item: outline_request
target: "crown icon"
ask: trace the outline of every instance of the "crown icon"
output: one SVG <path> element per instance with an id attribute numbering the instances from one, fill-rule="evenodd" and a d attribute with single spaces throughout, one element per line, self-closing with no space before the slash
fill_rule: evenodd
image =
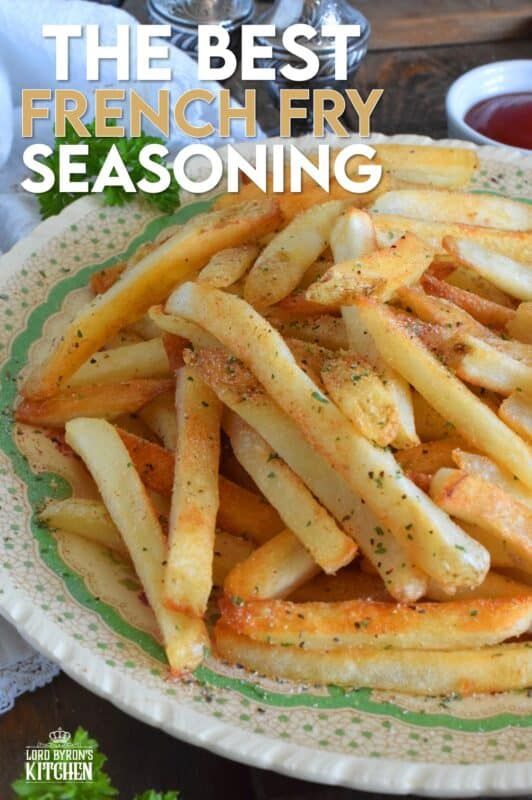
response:
<path id="1" fill-rule="evenodd" d="M 57 744 L 66 744 L 70 741 L 71 737 L 70 732 L 66 731 L 59 727 L 58 729 L 50 732 L 49 735 L 49 742 Z"/>

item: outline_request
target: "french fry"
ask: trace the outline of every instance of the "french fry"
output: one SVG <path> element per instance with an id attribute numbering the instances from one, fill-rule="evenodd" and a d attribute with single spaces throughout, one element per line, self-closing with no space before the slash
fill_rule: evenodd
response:
<path id="1" fill-rule="evenodd" d="M 417 599 L 424 594 L 427 584 L 426 578 L 388 528 L 382 525 L 360 498 L 356 496 L 323 456 L 315 451 L 291 419 L 268 396 L 249 371 L 240 363 L 218 351 L 198 351 L 192 356 L 196 368 L 225 404 L 254 427 L 283 458 L 314 494 L 329 510 L 359 545 L 380 575 L 391 596 L 406 602 Z"/>
<path id="2" fill-rule="evenodd" d="M 284 336 L 300 339 L 310 343 L 314 343 L 326 348 L 334 350 L 349 348 L 344 322 L 342 318 L 325 314 L 307 319 L 282 319 L 273 314 L 267 317 L 273 326 Z"/>
<path id="3" fill-rule="evenodd" d="M 489 342 L 467 333 L 458 333 L 451 340 L 450 344 L 453 351 L 453 356 L 451 362 L 458 376 L 463 380 L 473 385 L 482 387 L 506 396 L 510 395 L 515 392 L 520 393 L 532 392 L 532 367 L 498 350 Z"/>
<path id="4" fill-rule="evenodd" d="M 443 439 L 454 434 L 454 425 L 445 420 L 443 416 L 433 409 L 423 396 L 416 391 L 412 392 L 412 403 L 414 410 L 415 428 L 422 442 L 437 440 Z"/>
<path id="5" fill-rule="evenodd" d="M 442 243 L 445 236 L 472 240 L 490 249 L 514 259 L 528 263 L 532 258 L 532 233 L 528 232 L 503 230 L 458 222 L 435 222 L 425 219 L 416 219 L 412 217 L 380 213 L 375 215 L 371 214 L 375 228 L 378 246 L 383 247 L 389 246 L 407 232 L 413 233 L 426 242 L 434 251 L 436 255 L 447 255 Z M 493 295 L 488 299 L 496 299 Z"/>
<path id="6" fill-rule="evenodd" d="M 260 545 L 282 529 L 282 522 L 278 514 L 263 498 L 219 475 L 219 492 L 220 502 L 217 523 L 221 529 L 240 536 L 247 536 Z M 132 461 L 146 486 L 154 491 L 169 497 L 172 490 L 172 478 L 174 470 L 174 453 L 154 443 L 145 440 L 119 429 L 119 434 L 128 450 Z"/>
<path id="7" fill-rule="evenodd" d="M 470 180 L 478 166 L 478 157 L 475 151 L 471 149 L 447 147 L 400 145 L 391 143 L 376 143 L 375 147 L 378 159 L 385 170 L 390 171 L 400 180 L 423 184 L 429 184 L 437 187 L 455 189 L 466 185 Z"/>
<path id="8" fill-rule="evenodd" d="M 520 387 L 502 402 L 499 408 L 499 415 L 504 422 L 524 439 L 532 444 L 532 392 L 521 391 Z"/>
<path id="9" fill-rule="evenodd" d="M 165 448 L 173 451 L 175 450 L 177 433 L 174 393 L 172 390 L 160 395 L 145 405 L 139 412 L 139 417 L 148 427 L 162 442 Z"/>
<path id="10" fill-rule="evenodd" d="M 532 492 L 526 487 L 514 476 L 509 472 L 501 467 L 489 458 L 483 455 L 468 452 L 459 447 L 452 451 L 452 460 L 457 467 L 471 475 L 475 475 L 491 483 L 495 484 L 512 496 L 532 509 Z"/>
<path id="11" fill-rule="evenodd" d="M 407 234 L 390 247 L 375 250 L 367 255 L 335 265 L 316 283 L 312 284 L 306 291 L 306 298 L 314 302 L 335 303 L 348 306 L 353 299 L 360 294 L 372 296 L 384 301 L 389 301 L 400 287 L 417 282 L 428 267 L 432 260 L 433 253 L 422 240 L 411 234 Z"/>
<path id="12" fill-rule="evenodd" d="M 372 688 L 385 691 L 406 692 L 417 695 L 433 696 L 454 694 L 465 695 L 527 688 L 532 681 L 532 650 L 528 643 L 499 645 L 495 647 L 456 651 L 398 650 L 371 647 L 363 648 L 340 648 L 329 651 L 310 651 L 297 647 L 272 646 L 240 636 L 225 625 L 218 623 L 215 630 L 216 649 L 220 657 L 231 663 L 242 664 L 248 671 L 279 678 L 284 678 L 298 683 Z"/>
<path id="13" fill-rule="evenodd" d="M 375 231 L 372 219 L 367 212 L 356 208 L 348 208 L 338 218 L 334 224 L 330 236 L 330 245 L 333 255 L 334 263 L 339 263 L 353 259 L 366 256 L 377 248 Z"/>
<path id="14" fill-rule="evenodd" d="M 490 555 L 490 561 L 491 567 L 498 569 L 507 569 L 514 566 L 514 562 L 508 553 L 504 541 L 486 529 L 475 524 L 470 524 L 460 519 L 460 526 L 473 538 L 485 547 Z"/>
<path id="15" fill-rule="evenodd" d="M 461 193 L 443 190 L 419 189 L 391 190 L 380 196 L 370 210 L 375 213 L 402 215 L 437 222 L 466 224 L 489 227 L 511 231 L 529 231 L 532 227 L 532 209 L 526 204 L 503 197 L 483 194 Z"/>
<path id="16" fill-rule="evenodd" d="M 173 373 L 184 364 L 182 356 L 183 349 L 188 345 L 187 341 L 183 338 L 167 332 L 163 332 L 161 337 L 168 361 L 171 372 Z"/>
<path id="17" fill-rule="evenodd" d="M 149 311 L 149 316 L 161 331 L 177 336 L 188 341 L 195 347 L 215 347 L 220 346 L 217 340 L 199 326 L 175 315 L 168 314 L 164 312 L 163 306 L 157 305 L 151 307 Z"/>
<path id="18" fill-rule="evenodd" d="M 352 560 L 356 553 L 356 544 L 342 532 L 327 511 L 316 501 L 300 479 L 257 433 L 236 415 L 231 415 L 224 423 L 224 427 L 229 435 L 236 456 L 272 505 L 277 509 L 286 526 L 294 533 L 310 553 L 318 565 L 328 574 L 333 574 Z"/>
<path id="19" fill-rule="evenodd" d="M 307 288 L 312 283 L 319 279 L 332 265 L 334 261 L 332 255 L 330 248 L 327 248 L 320 256 L 306 271 L 299 284 L 299 288 L 302 290 Z"/>
<path id="20" fill-rule="evenodd" d="M 170 366 L 162 340 L 158 338 L 136 344 L 125 345 L 113 350 L 107 350 L 96 353 L 78 370 L 69 379 L 65 389 L 71 389 L 96 384 L 117 383 L 134 379 L 170 377 Z"/>
<path id="21" fill-rule="evenodd" d="M 222 408 L 216 396 L 193 369 L 185 366 L 178 371 L 176 385 L 177 441 L 168 535 L 169 543 L 164 582 L 164 601 L 169 608 L 200 617 L 205 613 L 212 586 L 212 570 L 216 519 L 219 505 L 218 472 L 220 453 L 220 429 Z"/>
<path id="22" fill-rule="evenodd" d="M 483 325 L 488 327 L 503 328 L 515 318 L 515 310 L 504 306 L 446 282 L 426 273 L 422 278 L 421 285 L 428 294 L 448 300 L 466 311 L 475 319 Z"/>
<path id="23" fill-rule="evenodd" d="M 433 476 L 430 492 L 433 499 L 450 514 L 485 529 L 501 539 L 509 556 L 519 568 L 527 572 L 532 572 L 532 510 L 512 497 L 496 485 L 464 471 L 442 468 Z"/>
<path id="24" fill-rule="evenodd" d="M 445 279 L 450 285 L 470 292 L 480 297 L 512 310 L 514 310 L 517 304 L 516 300 L 473 271 L 464 266 L 456 265 L 454 270 L 449 273 Z M 489 244 L 490 249 L 495 249 L 495 243 L 490 241 Z M 501 231 L 502 234 L 506 233 Z"/>
<path id="25" fill-rule="evenodd" d="M 72 497 L 64 500 L 51 500 L 39 513 L 39 519 L 51 528 L 65 530 L 102 545 L 112 550 L 123 557 L 129 558 L 129 552 L 119 532 L 102 502 L 95 500 L 76 498 Z"/>
<path id="26" fill-rule="evenodd" d="M 215 254 L 199 274 L 197 280 L 218 288 L 227 288 L 233 285 L 245 275 L 259 254 L 260 250 L 256 244 L 250 244 L 222 250 Z"/>
<path id="27" fill-rule="evenodd" d="M 279 211 L 276 203 L 265 201 L 195 217 L 176 234 L 133 266 L 118 282 L 102 295 L 98 296 L 77 314 L 42 364 L 30 375 L 22 391 L 26 397 L 42 398 L 53 395 L 83 363 L 87 361 L 112 335 L 141 317 L 151 306 L 164 300 L 176 285 L 204 266 L 212 255 L 222 249 L 245 243 L 275 228 L 279 222 Z"/>
<path id="28" fill-rule="evenodd" d="M 372 600 L 391 603 L 392 599 L 390 595 L 386 590 L 383 582 L 378 575 L 369 575 L 359 569 L 350 566 L 340 571 L 336 576 L 329 576 L 322 573 L 299 588 L 289 595 L 289 599 L 294 603 L 315 602 L 332 602 L 357 599 Z"/>
<path id="29" fill-rule="evenodd" d="M 213 555 L 212 578 L 214 587 L 223 587 L 225 581 L 227 576 L 236 565 L 246 560 L 253 551 L 254 547 L 250 540 L 221 531 L 217 531 L 215 537 L 214 550 Z"/>
<path id="30" fill-rule="evenodd" d="M 477 449 L 485 453 L 504 466 L 523 481 L 528 487 L 532 487 L 532 454 L 528 446 L 484 404 L 440 363 L 417 338 L 395 315 L 390 309 L 376 303 L 367 297 L 356 302 L 368 330 L 378 346 L 384 359 L 418 390 L 432 407 L 453 424 L 457 432 Z"/>
<path id="31" fill-rule="evenodd" d="M 454 451 L 464 445 L 463 441 L 460 437 L 450 436 L 434 441 L 427 441 L 417 446 L 399 451 L 395 454 L 396 459 L 403 469 L 407 474 L 411 472 L 420 473 L 431 476 L 441 467 L 450 467 L 454 466 L 453 455 Z"/>
<path id="32" fill-rule="evenodd" d="M 296 288 L 308 268 L 327 247 L 332 227 L 342 209 L 342 203 L 338 200 L 311 207 L 299 215 L 268 244 L 257 259 L 246 278 L 244 294 L 247 301 L 254 306 L 265 308 L 278 302 Z"/>
<path id="33" fill-rule="evenodd" d="M 514 338 L 523 343 L 532 344 L 532 302 L 524 302 L 519 305 L 515 312 L 514 318 L 508 322 L 506 327 L 509 335 Z"/>
<path id="34" fill-rule="evenodd" d="M 398 421 L 398 428 L 393 443 L 394 447 L 401 449 L 417 445 L 419 441 L 415 423 L 411 389 L 408 383 L 395 371 L 390 368 L 380 356 L 375 344 L 361 320 L 356 308 L 352 306 L 343 306 L 342 315 L 345 324 L 349 348 L 368 361 L 375 370 L 385 385 L 393 401 Z"/>
<path id="35" fill-rule="evenodd" d="M 310 650 L 333 650 L 339 647 L 366 647 L 404 649 L 454 650 L 497 645 L 508 639 L 527 633 L 532 623 L 532 597 L 525 595 L 517 598 L 479 598 L 438 603 L 397 604 L 386 602 L 355 600 L 325 603 L 314 602 L 296 603 L 284 600 L 249 599 L 243 604 L 233 604 L 229 598 L 221 599 L 222 622 L 236 632 L 252 639 L 274 645 L 295 646 Z"/>
<path id="36" fill-rule="evenodd" d="M 176 674 L 191 671 L 202 661 L 205 649 L 209 647 L 209 639 L 203 621 L 166 609 L 163 597 L 164 562 L 167 554 L 166 542 L 156 514 L 135 468 L 131 465 L 129 453 L 112 425 L 104 420 L 79 418 L 67 423 L 66 440 L 84 461 L 99 489 L 109 514 L 122 536 L 151 607 L 156 617 L 163 639 L 171 670 Z"/>
<path id="37" fill-rule="evenodd" d="M 483 583 L 473 589 L 463 591 L 454 596 L 453 600 L 473 600 L 479 598 L 483 599 L 504 598 L 519 598 L 523 596 L 532 594 L 532 590 L 530 586 L 519 582 L 505 575 L 490 571 L 487 575 Z M 445 601 L 449 599 L 441 589 L 434 584 L 430 584 L 427 596 L 429 599 L 437 601 Z"/>
<path id="38" fill-rule="evenodd" d="M 66 391 L 46 399 L 24 399 L 16 409 L 15 417 L 18 421 L 30 424 L 61 428 L 70 420 L 83 416 L 113 419 L 123 414 L 135 412 L 144 405 L 162 393 L 166 392 L 172 385 L 172 379 L 138 379 L 113 384 L 89 385 Z"/>
<path id="39" fill-rule="evenodd" d="M 466 332 L 476 336 L 495 339 L 495 335 L 474 318 L 465 310 L 447 299 L 431 295 L 425 292 L 419 287 L 404 287 L 398 290 L 396 298 L 400 305 L 408 311 L 413 311 L 421 320 L 441 326 L 446 337 L 450 338 L 455 331 Z"/>
<path id="40" fill-rule="evenodd" d="M 227 575 L 224 585 L 225 594 L 236 604 L 250 597 L 270 598 L 286 597 L 321 571 L 307 549 L 291 531 L 285 529 L 253 551 L 246 560 L 236 565 Z"/>
<path id="41" fill-rule="evenodd" d="M 148 340 L 160 337 L 160 331 L 158 327 L 150 317 L 149 314 L 143 314 L 140 318 L 129 325 L 127 329 L 129 332 L 133 332 L 140 336 L 144 340 Z"/>
<path id="42" fill-rule="evenodd" d="M 399 428 L 399 418 L 393 398 L 384 383 L 368 362 L 353 354 L 343 352 L 328 358 L 321 369 L 321 378 L 329 395 L 332 399 L 363 435 L 381 447 L 387 446 L 396 438 Z"/>
<path id="43" fill-rule="evenodd" d="M 340 316 L 340 307 L 338 303 L 324 304 L 315 302 L 307 299 L 305 290 L 297 289 L 273 307 L 274 312 L 277 309 L 290 315 L 298 317 L 313 316 L 323 315 L 324 313 L 336 316 Z"/>
<path id="44" fill-rule="evenodd" d="M 444 247 L 458 262 L 473 270 L 500 289 L 519 300 L 532 301 L 532 267 L 523 262 L 510 258 L 470 240 L 446 236 L 443 240 Z"/>

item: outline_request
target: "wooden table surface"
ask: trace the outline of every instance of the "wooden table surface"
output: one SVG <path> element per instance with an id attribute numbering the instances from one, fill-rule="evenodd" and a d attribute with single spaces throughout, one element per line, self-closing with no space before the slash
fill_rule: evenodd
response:
<path id="1" fill-rule="evenodd" d="M 378 796 L 308 783 L 240 765 L 179 741 L 126 715 L 107 702 L 93 695 L 62 674 L 48 686 L 18 699 L 14 709 L 0 719 L 0 800 L 11 798 L 10 782 L 22 772 L 25 744 L 46 739 L 49 731 L 59 726 L 71 731 L 81 724 L 97 738 L 108 757 L 108 770 L 120 792 L 120 800 L 129 800 L 134 794 L 147 788 L 180 789 L 182 800 L 324 800 L 362 800 Z M 437 138 L 446 137 L 444 98 L 449 84 L 464 71 L 484 63 L 498 60 L 531 57 L 530 41 L 459 45 L 369 53 L 358 74 L 356 85 L 363 92 L 375 87 L 386 90 L 376 113 L 374 129 L 386 133 L 421 133 Z M 266 102 L 259 104 L 259 121 L 265 130 L 274 131 L 275 117 L 272 107 Z"/>

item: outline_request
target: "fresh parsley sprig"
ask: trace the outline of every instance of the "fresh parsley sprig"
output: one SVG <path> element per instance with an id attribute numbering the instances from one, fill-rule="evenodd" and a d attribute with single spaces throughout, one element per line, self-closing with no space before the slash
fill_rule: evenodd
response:
<path id="1" fill-rule="evenodd" d="M 115 136 L 105 137 L 95 137 L 95 123 L 86 125 L 91 136 L 86 137 L 78 135 L 71 125 L 67 123 L 65 137 L 56 137 L 53 153 L 41 161 L 53 171 L 55 178 L 54 188 L 37 196 L 43 220 L 57 213 L 81 196 L 77 193 L 59 192 L 59 144 L 88 144 L 88 154 L 86 158 L 87 172 L 83 179 L 93 184 L 112 145 L 116 146 L 134 184 L 145 177 L 152 180 L 154 176 L 139 164 L 139 153 L 145 145 L 154 143 L 165 144 L 161 138 L 144 134 L 133 138 Z M 155 195 L 138 190 L 136 194 L 126 193 L 121 187 L 106 187 L 102 194 L 105 202 L 109 205 L 122 205 L 136 198 L 141 197 L 164 213 L 171 213 L 179 204 L 179 185 L 171 173 L 171 183 L 167 190 Z M 163 164 L 163 158 L 153 156 L 153 160 Z"/>
<path id="2" fill-rule="evenodd" d="M 118 790 L 112 786 L 110 778 L 103 768 L 108 758 L 100 752 L 98 742 L 90 737 L 87 731 L 80 727 L 75 732 L 68 746 L 73 749 L 85 747 L 91 747 L 93 751 L 93 780 L 89 782 L 79 782 L 71 781 L 48 783 L 27 780 L 23 777 L 15 781 L 12 785 L 15 796 L 27 800 L 102 800 L 118 796 Z M 159 792 L 154 790 L 148 790 L 133 798 L 133 800 L 178 800 L 178 791 Z M 59 744 L 50 743 L 46 746 L 53 750 L 63 746 Z"/>

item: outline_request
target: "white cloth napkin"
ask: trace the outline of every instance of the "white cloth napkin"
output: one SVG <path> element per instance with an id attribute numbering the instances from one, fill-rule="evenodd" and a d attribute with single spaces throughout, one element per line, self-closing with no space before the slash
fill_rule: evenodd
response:
<path id="1" fill-rule="evenodd" d="M 55 41 L 42 38 L 42 24 L 100 24 L 101 45 L 115 44 L 115 25 L 122 24 L 137 25 L 135 19 L 121 9 L 82 0 L 3 0 L 0 5 L 0 252 L 6 252 L 21 238 L 29 233 L 40 220 L 36 198 L 20 189 L 20 183 L 26 173 L 22 160 L 22 152 L 29 143 L 20 136 L 20 98 L 22 88 L 55 88 Z M 70 80 L 60 82 L 60 88 L 71 86 L 85 93 L 89 100 L 88 122 L 92 119 L 92 100 L 94 88 L 117 87 L 135 90 L 151 103 L 155 102 L 157 89 L 168 88 L 173 102 L 185 91 L 198 86 L 196 62 L 170 44 L 170 63 L 173 79 L 169 84 L 135 81 L 116 83 L 113 62 L 101 62 L 100 81 L 96 84 L 85 80 L 85 51 L 82 45 L 71 46 Z M 32 650 L 4 620 L 0 619 L 0 713 L 11 707 L 16 696 L 43 684 L 57 673 L 57 668 Z M 205 121 L 217 125 L 216 104 L 198 103 L 189 105 L 187 116 L 194 125 Z M 35 125 L 35 141 L 53 144 L 52 122 L 40 120 Z M 174 125 L 168 143 L 171 153 L 175 152 L 188 140 Z M 131 75 L 135 75 L 134 67 L 136 58 L 135 36 L 131 35 Z M 233 140 L 243 139 L 243 129 L 239 121 L 233 129 Z M 202 87 L 215 91 L 220 88 L 217 83 L 201 82 Z M 215 136 L 201 141 L 213 146 L 220 141 Z M 145 127 L 147 133 L 159 134 L 148 123 Z"/>

